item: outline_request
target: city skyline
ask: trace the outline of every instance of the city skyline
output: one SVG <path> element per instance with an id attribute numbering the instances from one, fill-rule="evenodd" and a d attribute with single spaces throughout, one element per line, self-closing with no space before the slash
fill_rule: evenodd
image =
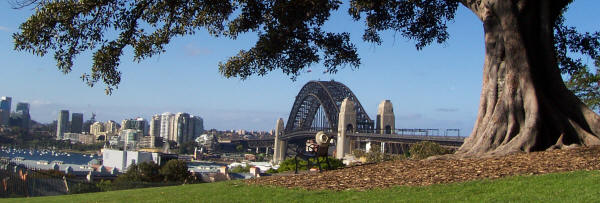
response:
<path id="1" fill-rule="evenodd" d="M 252 77 L 245 81 L 225 78 L 218 73 L 217 63 L 254 44 L 256 36 L 250 34 L 242 35 L 238 41 L 209 37 L 203 30 L 196 35 L 176 39 L 166 47 L 166 53 L 138 63 L 131 62 L 131 49 L 127 50 L 119 68 L 123 75 L 123 82 L 111 96 L 104 95 L 104 84 L 98 84 L 93 88 L 87 87 L 78 77 L 89 70 L 92 54 L 86 53 L 76 59 L 73 71 L 65 76 L 57 70 L 51 54 L 40 58 L 29 53 L 13 51 L 11 34 L 18 31 L 18 27 L 31 13 L 30 9 L 11 10 L 6 1 L 1 17 L 8 19 L 0 24 L 0 44 L 4 46 L 0 59 L 4 61 L 3 72 L 10 77 L 0 79 L 0 96 L 11 96 L 13 103 L 28 102 L 31 106 L 31 119 L 46 123 L 57 119 L 59 110 L 65 109 L 84 114 L 85 121 L 95 112 L 97 120 L 119 120 L 140 117 L 150 120 L 153 114 L 164 112 L 186 112 L 204 117 L 206 129 L 233 129 L 266 130 L 274 129 L 277 118 L 287 120 L 294 98 L 304 84 L 311 80 L 334 80 L 342 82 L 354 92 L 373 121 L 379 104 L 382 100 L 390 100 L 396 113 L 396 128 L 460 128 L 462 136 L 468 136 L 477 115 L 481 86 L 483 59 L 483 31 L 475 16 L 461 7 L 454 23 L 449 25 L 450 40 L 444 45 L 434 44 L 419 51 L 415 50 L 413 43 L 392 32 L 386 32 L 381 47 L 360 41 L 363 26 L 357 22 L 343 27 L 330 22 L 349 21 L 345 15 L 336 14 L 326 27 L 332 31 L 349 31 L 363 62 L 358 70 L 343 69 L 336 75 L 322 74 L 324 68 L 319 64 L 308 67 L 294 82 L 276 70 L 264 77 Z M 567 25 L 575 25 L 583 31 L 594 31 L 598 28 L 591 19 L 598 19 L 598 13 L 591 11 L 600 3 L 589 1 L 575 1 L 568 12 Z M 338 12 L 345 12 L 345 6 Z"/>

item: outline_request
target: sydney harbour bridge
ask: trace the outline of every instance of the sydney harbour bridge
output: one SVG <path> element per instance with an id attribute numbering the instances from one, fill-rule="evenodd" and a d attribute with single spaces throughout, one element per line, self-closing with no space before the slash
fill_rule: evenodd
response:
<path id="1" fill-rule="evenodd" d="M 353 130 L 357 132 L 371 132 L 376 125 L 369 117 L 356 97 L 350 89 L 341 83 L 333 81 L 310 81 L 300 91 L 295 100 L 291 111 L 283 134 L 282 139 L 292 141 L 303 140 L 303 138 L 314 137 L 315 132 L 319 131 L 334 132 L 338 129 L 338 118 L 341 104 L 346 97 L 355 103 L 356 107 L 356 125 Z"/>
<path id="2" fill-rule="evenodd" d="M 355 149 L 368 147 L 375 141 L 384 153 L 402 153 L 410 144 L 422 141 L 433 141 L 447 147 L 457 147 L 463 144 L 464 137 L 456 136 L 446 136 L 450 133 L 456 133 L 457 129 L 448 129 L 440 134 L 440 129 L 395 129 L 395 118 L 391 101 L 385 100 L 379 104 L 376 120 L 371 119 L 356 96 L 345 84 L 333 81 L 311 81 L 304 85 L 296 97 L 285 126 L 282 117 L 276 121 L 275 139 L 248 140 L 249 147 L 267 147 L 274 146 L 273 161 L 277 163 L 306 146 L 307 141 L 314 139 L 317 132 L 321 131 L 333 137 L 331 155 L 335 154 L 336 158 L 342 158 Z"/>

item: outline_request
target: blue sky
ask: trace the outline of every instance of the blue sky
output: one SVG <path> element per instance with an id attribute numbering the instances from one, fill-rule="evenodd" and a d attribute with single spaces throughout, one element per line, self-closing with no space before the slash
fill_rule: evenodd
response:
<path id="1" fill-rule="evenodd" d="M 257 38 L 252 34 L 241 35 L 237 40 L 210 37 L 203 30 L 192 36 L 174 39 L 166 48 L 166 53 L 137 63 L 132 61 L 131 49 L 127 50 L 119 68 L 122 73 L 122 81 L 118 89 L 110 96 L 105 95 L 103 83 L 93 88 L 88 87 L 78 77 L 89 70 L 91 63 L 91 53 L 79 55 L 71 73 L 66 75 L 58 72 L 51 54 L 41 58 L 25 52 L 13 51 L 12 33 L 17 32 L 19 25 L 33 12 L 29 9 L 15 10 L 5 1 L 0 3 L 0 73 L 0 96 L 13 96 L 13 107 L 19 101 L 31 102 L 31 113 L 34 120 L 49 122 L 56 119 L 58 111 L 62 109 L 84 113 L 84 119 L 88 119 L 94 111 L 97 115 L 97 120 L 121 120 L 125 118 L 143 117 L 147 119 L 152 115 L 164 112 L 187 112 L 204 117 L 206 128 L 230 129 L 267 130 L 274 128 L 276 119 L 281 117 L 287 120 L 294 98 L 302 86 L 309 80 L 334 80 L 342 82 L 352 89 L 373 120 L 379 103 L 387 98 L 392 101 L 396 115 L 396 128 L 459 128 L 463 136 L 468 135 L 472 129 L 477 113 L 481 86 L 484 52 L 482 24 L 464 6 L 459 9 L 454 23 L 449 25 L 450 38 L 444 45 L 434 44 L 420 51 L 415 50 L 413 43 L 393 32 L 385 32 L 383 45 L 379 46 L 361 41 L 363 26 L 360 22 L 353 22 L 342 7 L 326 26 L 328 30 L 349 32 L 358 49 L 362 64 L 356 71 L 346 67 L 334 75 L 323 74 L 323 68 L 319 63 L 310 67 L 294 81 L 277 70 L 263 77 L 255 76 L 243 81 L 236 78 L 226 79 L 218 73 L 217 64 L 236 54 L 239 50 L 251 47 Z M 597 11 L 600 1 L 578 0 L 573 3 L 567 14 L 567 24 L 578 26 L 583 32 L 600 30 L 597 23 L 600 16 Z"/>

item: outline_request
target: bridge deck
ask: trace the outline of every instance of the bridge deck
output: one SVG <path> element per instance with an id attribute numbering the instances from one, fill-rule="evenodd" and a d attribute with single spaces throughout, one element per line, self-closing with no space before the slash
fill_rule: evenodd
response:
<path id="1" fill-rule="evenodd" d="M 431 141 L 439 143 L 443 145 L 459 146 L 463 144 L 465 137 L 455 136 L 437 136 L 418 134 L 388 134 L 366 133 L 348 133 L 347 136 L 357 140 L 370 141 L 393 142 L 415 143 L 422 141 Z M 316 132 L 312 131 L 297 131 L 289 134 L 285 134 L 281 139 L 287 141 L 294 141 L 307 139 L 314 138 Z M 329 132 L 330 134 L 337 135 L 337 133 L 333 132 Z"/>
<path id="2" fill-rule="evenodd" d="M 417 135 L 391 134 L 384 134 L 362 133 L 351 133 L 346 136 L 355 138 L 360 140 L 371 141 L 384 141 L 399 142 L 414 143 L 422 141 L 431 141 L 446 145 L 451 145 L 460 146 L 464 141 L 465 137 L 451 136 L 439 136 Z"/>

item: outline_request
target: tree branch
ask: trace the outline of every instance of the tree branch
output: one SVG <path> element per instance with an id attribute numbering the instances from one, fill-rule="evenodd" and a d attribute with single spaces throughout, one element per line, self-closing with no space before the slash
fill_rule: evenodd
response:
<path id="1" fill-rule="evenodd" d="M 563 13 L 566 8 L 573 0 L 552 0 L 554 1 L 550 1 L 551 9 L 550 11 L 552 12 L 551 14 L 553 19 L 555 19 Z"/>
<path id="2" fill-rule="evenodd" d="M 477 15 L 480 20 L 483 20 L 483 16 L 484 15 L 480 14 L 480 10 L 481 0 L 459 0 L 460 3 L 469 9 L 475 14 Z"/>

